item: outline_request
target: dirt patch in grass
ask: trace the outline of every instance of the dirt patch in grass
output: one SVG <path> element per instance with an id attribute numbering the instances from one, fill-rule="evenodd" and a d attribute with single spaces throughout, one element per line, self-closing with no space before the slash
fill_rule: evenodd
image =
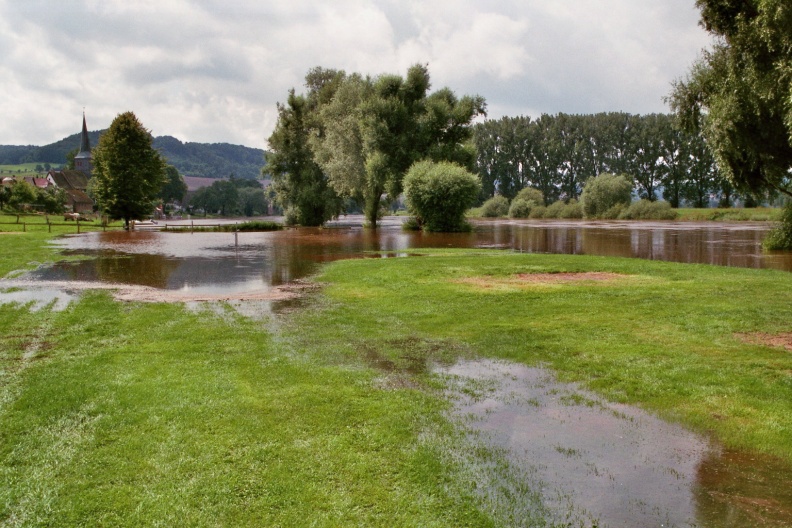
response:
<path id="1" fill-rule="evenodd" d="M 604 272 L 561 272 L 557 273 L 522 273 L 507 277 L 495 277 L 489 276 L 464 278 L 453 282 L 469 285 L 481 289 L 492 289 L 515 288 L 537 285 L 558 285 L 579 282 L 598 282 L 611 281 L 623 278 L 627 276 L 614 273 Z"/>
<path id="2" fill-rule="evenodd" d="M 780 348 L 783 348 L 788 351 L 792 352 L 792 332 L 785 332 L 773 334 L 760 332 L 756 332 L 752 333 L 739 333 L 735 334 L 736 338 L 746 343 L 762 345 Z"/>
<path id="3" fill-rule="evenodd" d="M 574 272 L 570 273 L 564 272 L 562 273 L 525 273 L 516 275 L 516 278 L 521 281 L 547 283 L 561 283 L 579 281 L 605 281 L 618 279 L 624 276 L 615 273 L 603 272 Z"/>

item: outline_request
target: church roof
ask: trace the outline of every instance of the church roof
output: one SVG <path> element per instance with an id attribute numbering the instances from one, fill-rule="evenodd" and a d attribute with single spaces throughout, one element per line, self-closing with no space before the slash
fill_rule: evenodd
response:
<path id="1" fill-rule="evenodd" d="M 57 186 L 67 190 L 72 189 L 86 191 L 88 184 L 88 178 L 83 172 L 74 170 L 64 170 L 56 171 L 55 170 L 48 172 Z"/>
<path id="2" fill-rule="evenodd" d="M 81 142 L 80 149 L 77 155 L 75 155 L 75 158 L 80 158 L 91 157 L 91 148 L 88 133 L 86 122 L 85 115 L 83 115 L 83 121 L 81 137 Z"/>

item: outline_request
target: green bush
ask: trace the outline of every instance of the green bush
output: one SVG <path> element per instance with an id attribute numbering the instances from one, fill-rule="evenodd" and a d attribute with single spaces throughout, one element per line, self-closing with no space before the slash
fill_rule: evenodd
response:
<path id="1" fill-rule="evenodd" d="M 541 191 L 535 188 L 527 187 L 519 191 L 514 200 L 520 199 L 529 202 L 533 202 L 538 205 L 544 205 L 544 197 Z"/>
<path id="2" fill-rule="evenodd" d="M 676 211 L 672 209 L 669 202 L 662 201 L 657 201 L 653 202 L 645 199 L 642 199 L 633 203 L 618 216 L 622 219 L 669 220 L 674 220 L 677 216 Z"/>
<path id="3" fill-rule="evenodd" d="M 482 207 L 482 216 L 491 218 L 507 216 L 509 211 L 509 203 L 508 199 L 501 195 L 496 195 L 485 202 Z"/>
<path id="4" fill-rule="evenodd" d="M 581 197 L 582 206 L 585 217 L 590 218 L 617 218 L 621 208 L 627 208 L 631 202 L 632 184 L 626 176 L 605 173 L 589 179 L 585 185 Z"/>
<path id="5" fill-rule="evenodd" d="M 583 219 L 583 211 L 582 206 L 576 199 L 571 199 L 565 206 L 561 211 L 560 218 L 569 219 Z"/>
<path id="6" fill-rule="evenodd" d="M 481 185 L 478 177 L 460 166 L 449 162 L 420 161 L 412 165 L 404 179 L 404 189 L 408 211 L 415 216 L 418 223 L 425 231 L 461 231 L 469 229 L 464 216 L 466 210 L 474 204 L 481 190 Z"/>
<path id="7" fill-rule="evenodd" d="M 780 219 L 781 221 L 768 235 L 763 242 L 764 248 L 770 250 L 788 250 L 792 249 L 792 203 L 789 203 L 783 208 Z"/>
<path id="8" fill-rule="evenodd" d="M 532 208 L 536 206 L 536 203 L 532 201 L 528 201 L 524 199 L 517 197 L 512 202 L 508 212 L 508 216 L 512 218 L 529 218 Z"/>
<path id="9" fill-rule="evenodd" d="M 563 201 L 559 200 L 547 206 L 545 212 L 544 217 L 549 219 L 561 218 L 562 211 L 563 211 L 566 205 Z"/>
<path id="10" fill-rule="evenodd" d="M 532 208 L 528 218 L 535 219 L 540 219 L 545 218 L 545 214 L 547 210 L 547 207 L 543 205 L 539 205 Z"/>

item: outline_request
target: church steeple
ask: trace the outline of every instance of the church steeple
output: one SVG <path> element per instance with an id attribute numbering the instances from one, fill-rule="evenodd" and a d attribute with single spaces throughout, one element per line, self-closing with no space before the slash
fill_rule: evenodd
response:
<path id="1" fill-rule="evenodd" d="M 81 139 L 81 144 L 79 153 L 90 153 L 91 149 L 90 144 L 87 128 L 86 122 L 85 113 L 83 113 L 83 121 Z"/>
<path id="2" fill-rule="evenodd" d="M 86 122 L 85 113 L 83 113 L 83 121 L 81 137 L 81 143 L 79 152 L 74 156 L 75 169 L 82 172 L 90 178 L 92 173 L 92 157 L 90 144 Z"/>

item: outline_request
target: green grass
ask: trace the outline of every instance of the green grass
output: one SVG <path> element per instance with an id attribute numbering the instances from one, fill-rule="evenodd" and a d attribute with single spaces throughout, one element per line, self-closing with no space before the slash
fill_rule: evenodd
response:
<path id="1" fill-rule="evenodd" d="M 438 380 L 415 368 L 432 361 L 451 361 L 460 356 L 484 356 L 553 367 L 564 380 L 576 380 L 615 401 L 636 404 L 736 447 L 776 454 L 792 462 L 792 352 L 741 342 L 735 333 L 789 331 L 792 318 L 792 277 L 789 273 L 595 257 L 517 254 L 490 251 L 442 250 L 417 258 L 365 259 L 332 263 L 318 278 L 326 286 L 307 307 L 274 324 L 209 311 L 195 313 L 177 304 L 117 303 L 105 293 L 87 293 L 63 313 L 0 304 L 0 525 L 391 526 L 496 526 L 497 512 L 477 500 L 476 479 L 454 455 L 459 432 L 443 417 L 446 406 Z M 0 272 L 53 258 L 46 232 L 0 236 Z M 606 271 L 625 275 L 613 281 L 530 284 L 514 280 L 516 273 Z M 389 364 L 388 373 L 369 366 Z"/>
<path id="2" fill-rule="evenodd" d="M 706 208 L 702 209 L 686 208 L 677 209 L 678 215 L 678 220 L 691 221 L 780 221 L 781 208 L 775 208 L 759 207 L 757 208 Z"/>
<path id="3" fill-rule="evenodd" d="M 32 163 L 4 165 L 0 165 L 0 179 L 9 176 L 39 176 L 45 173 L 36 173 L 35 169 L 37 165 L 44 165 L 43 163 L 33 162 Z"/>
<path id="4" fill-rule="evenodd" d="M 0 213 L 0 233 L 20 233 L 24 232 L 41 233 L 49 233 L 53 235 L 66 234 L 75 234 L 78 230 L 77 221 L 64 221 L 64 214 L 52 215 L 29 213 L 7 213 Z M 121 229 L 124 224 L 120 221 L 110 222 L 105 228 L 93 214 L 79 222 L 79 232 L 98 231 L 105 229 Z"/>

